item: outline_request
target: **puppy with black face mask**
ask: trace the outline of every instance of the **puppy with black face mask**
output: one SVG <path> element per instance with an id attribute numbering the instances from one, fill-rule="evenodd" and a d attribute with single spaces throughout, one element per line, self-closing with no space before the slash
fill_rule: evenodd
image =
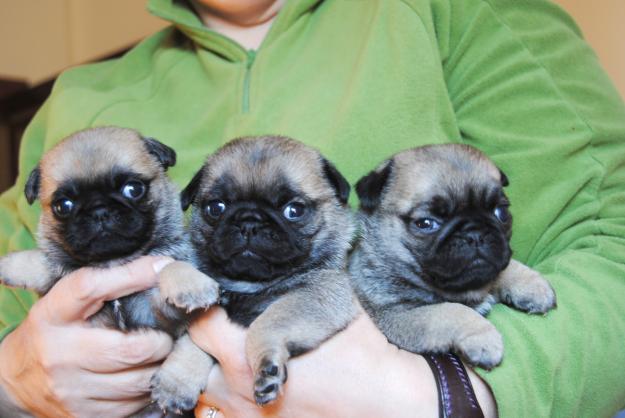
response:
<path id="1" fill-rule="evenodd" d="M 192 247 L 183 226 L 183 214 L 177 189 L 165 174 L 166 169 L 175 164 L 176 154 L 171 148 L 151 138 L 143 138 L 137 131 L 113 127 L 100 127 L 77 132 L 62 141 L 44 155 L 38 166 L 31 173 L 25 188 L 26 199 L 32 204 L 39 197 L 42 209 L 38 231 L 38 249 L 12 253 L 0 259 L 0 279 L 8 286 L 29 288 L 44 295 L 60 278 L 81 267 L 105 268 L 126 263 L 145 255 L 168 256 L 178 260 L 166 266 L 159 274 L 159 287 L 134 294 L 109 302 L 89 320 L 94 324 L 126 331 L 147 328 L 162 330 L 179 339 L 176 344 L 192 344 L 184 332 L 188 321 L 187 310 L 209 307 L 218 300 L 218 284 L 192 267 Z"/>
<path id="2" fill-rule="evenodd" d="M 267 136 L 236 139 L 225 145 L 209 158 L 182 194 L 183 206 L 193 205 L 190 230 L 200 269 L 218 281 L 221 289 L 220 302 L 233 322 L 248 328 L 246 347 L 248 360 L 255 377 L 254 394 L 257 404 L 264 405 L 277 399 L 287 376 L 286 362 L 290 357 L 312 350 L 348 324 L 355 314 L 355 302 L 346 270 L 346 257 L 353 234 L 352 216 L 347 203 L 350 187 L 341 174 L 315 150 L 293 139 Z"/>
<path id="3" fill-rule="evenodd" d="M 390 341 L 399 347 L 415 353 L 456 351 L 472 364 L 491 369 L 502 361 L 503 345 L 501 336 L 494 326 L 482 316 L 488 313 L 492 304 L 500 301 L 527 313 L 544 313 L 556 306 L 555 293 L 547 281 L 537 272 L 511 258 L 509 243 L 512 219 L 508 210 L 509 202 L 502 189 L 508 184 L 507 178 L 482 152 L 468 145 L 449 144 L 418 147 L 398 153 L 359 181 L 356 188 L 361 204 L 359 213 L 362 230 L 361 240 L 350 261 L 353 285 L 362 305 Z"/>

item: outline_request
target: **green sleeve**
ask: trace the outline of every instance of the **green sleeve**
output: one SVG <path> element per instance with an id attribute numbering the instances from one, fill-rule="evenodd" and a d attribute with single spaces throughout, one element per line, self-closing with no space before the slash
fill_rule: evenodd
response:
<path id="1" fill-rule="evenodd" d="M 503 365 L 490 372 L 480 372 L 492 388 L 502 417 L 612 416 L 625 402 L 625 105 L 572 20 L 557 6 L 543 0 L 450 0 L 436 3 L 434 9 L 440 53 L 449 94 L 463 141 L 477 146 L 493 157 L 510 179 L 509 195 L 515 220 L 512 245 L 515 257 L 542 272 L 555 288 L 558 299 L 558 308 L 544 317 L 529 316 L 498 304 L 489 317 L 504 335 L 505 351 Z"/>
<path id="2" fill-rule="evenodd" d="M 45 124 L 48 112 L 48 105 L 44 105 L 39 111 L 25 132 L 22 141 L 20 160 L 20 175 L 16 183 L 12 188 L 0 195 L 0 255 L 15 251 L 32 248 L 35 246 L 35 236 L 39 214 L 39 204 L 35 203 L 32 207 L 28 205 L 23 194 L 24 185 L 30 171 L 35 167 L 43 152 Z M 26 290 L 12 289 L 0 285 L 0 341 L 23 320 L 31 306 L 37 299 L 35 294 Z"/>

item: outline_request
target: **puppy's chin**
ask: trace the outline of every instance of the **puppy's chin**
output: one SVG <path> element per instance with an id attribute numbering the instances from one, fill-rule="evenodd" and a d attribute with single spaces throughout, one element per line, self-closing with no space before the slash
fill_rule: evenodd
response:
<path id="1" fill-rule="evenodd" d="M 141 241 L 138 237 L 131 237 L 110 233 L 104 232 L 88 240 L 82 239 L 81 242 L 85 244 L 80 246 L 80 243 L 74 242 L 70 245 L 66 244 L 63 247 L 70 257 L 80 264 L 86 265 L 95 262 L 104 262 L 112 260 L 131 256 L 145 245 L 145 241 Z"/>
<path id="2" fill-rule="evenodd" d="M 221 228 L 216 232 L 226 232 L 223 234 L 217 235 L 212 239 L 213 245 L 208 249 L 219 270 L 226 276 L 233 279 L 248 281 L 267 281 L 290 274 L 299 268 L 308 258 L 310 252 L 305 241 L 299 240 L 291 234 L 285 231 L 278 231 L 279 228 L 267 228 L 263 233 L 262 229 L 250 237 L 244 237 L 237 228 Z"/>
<path id="3" fill-rule="evenodd" d="M 273 263 L 250 251 L 247 250 L 232 257 L 228 260 L 222 261 L 221 266 L 221 270 L 223 274 L 230 278 L 238 280 L 259 282 L 270 281 L 276 278 L 287 275 L 293 268 L 291 264 L 279 264 Z"/>
<path id="4" fill-rule="evenodd" d="M 461 266 L 455 265 L 451 262 L 444 264 L 425 263 L 423 269 L 426 278 L 432 286 L 441 290 L 451 292 L 462 292 L 480 289 L 492 283 L 507 265 L 510 258 L 509 256 L 500 262 L 494 263 L 483 258 L 477 258 Z M 450 266 L 456 267 L 451 270 Z"/>

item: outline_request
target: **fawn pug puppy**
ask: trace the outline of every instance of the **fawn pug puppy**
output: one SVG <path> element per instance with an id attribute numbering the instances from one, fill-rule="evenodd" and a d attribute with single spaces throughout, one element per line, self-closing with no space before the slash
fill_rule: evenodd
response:
<path id="1" fill-rule="evenodd" d="M 293 139 L 275 136 L 236 138 L 211 155 L 182 194 L 183 207 L 193 205 L 190 230 L 200 269 L 218 281 L 221 291 L 220 302 L 233 322 L 249 328 L 246 346 L 247 356 L 255 377 L 254 395 L 256 403 L 263 406 L 277 398 L 287 377 L 286 363 L 289 358 L 313 349 L 347 325 L 355 314 L 355 302 L 346 270 L 346 258 L 353 232 L 352 216 L 347 203 L 350 186 L 337 169 L 315 150 Z"/>
<path id="2" fill-rule="evenodd" d="M 184 332 L 187 324 L 187 310 L 208 307 L 218 300 L 218 284 L 191 266 L 193 250 L 183 225 L 183 214 L 177 189 L 165 174 L 167 168 L 175 164 L 176 156 L 174 150 L 154 139 L 144 138 L 134 130 L 112 127 L 101 127 L 83 130 L 68 137 L 44 154 L 39 164 L 31 173 L 25 187 L 26 200 L 31 204 L 39 197 L 42 209 L 38 231 L 38 249 L 12 253 L 0 259 L 0 279 L 8 286 L 25 287 L 44 295 L 60 278 L 81 267 L 107 267 L 123 264 L 145 255 L 161 255 L 180 260 L 166 266 L 159 274 L 159 287 L 136 293 L 107 303 L 89 320 L 94 324 L 126 331 L 144 328 L 163 330 L 178 339 L 176 344 L 192 344 Z M 184 376 L 186 370 L 180 370 L 174 366 Z"/>
<path id="3" fill-rule="evenodd" d="M 363 306 L 391 342 L 402 348 L 416 353 L 456 351 L 472 364 L 491 369 L 502 361 L 503 340 L 493 325 L 482 316 L 489 312 L 492 304 L 500 301 L 527 313 L 545 313 L 556 305 L 555 293 L 547 281 L 537 272 L 511 258 L 510 240 L 512 219 L 508 210 L 509 202 L 502 189 L 508 184 L 507 178 L 482 152 L 468 145 L 446 144 L 419 147 L 400 152 L 384 162 L 357 183 L 356 190 L 360 199 L 361 240 L 350 261 L 353 286 Z"/>

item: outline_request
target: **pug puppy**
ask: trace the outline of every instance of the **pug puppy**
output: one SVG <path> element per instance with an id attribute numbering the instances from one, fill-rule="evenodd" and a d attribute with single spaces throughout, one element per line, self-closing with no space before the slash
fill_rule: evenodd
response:
<path id="1" fill-rule="evenodd" d="M 192 344 L 184 332 L 189 318 L 186 311 L 212 306 L 218 299 L 218 284 L 192 267 L 192 247 L 183 225 L 183 214 L 177 189 L 165 174 L 167 168 L 175 164 L 176 156 L 174 150 L 154 139 L 144 138 L 134 130 L 112 127 L 100 127 L 80 131 L 66 138 L 46 153 L 39 164 L 31 173 L 25 187 L 25 195 L 30 205 L 39 197 L 42 208 L 38 230 L 38 249 L 12 253 L 0 259 L 0 279 L 8 286 L 29 288 L 43 295 L 62 277 L 81 267 L 105 268 L 126 263 L 145 255 L 168 256 L 180 261 L 167 265 L 159 274 L 159 287 L 130 295 L 107 303 L 90 321 L 97 325 L 127 331 L 145 328 L 162 330 L 178 339 L 176 347 Z M 176 367 L 167 360 L 163 367 Z"/>
<path id="2" fill-rule="evenodd" d="M 346 270 L 346 257 L 354 231 L 351 212 L 347 204 L 350 186 L 336 168 L 315 150 L 290 138 L 274 136 L 241 138 L 231 141 L 209 157 L 182 194 L 183 207 L 194 205 L 190 224 L 191 239 L 196 251 L 200 270 L 217 280 L 221 290 L 220 302 L 233 322 L 247 328 L 246 354 L 255 377 L 254 395 L 257 405 L 265 405 L 277 399 L 287 378 L 287 359 L 315 348 L 347 325 L 355 315 L 355 301 Z"/>
<path id="3" fill-rule="evenodd" d="M 503 355 L 502 337 L 492 324 L 482 316 L 487 314 L 494 303 L 501 302 L 528 313 L 544 313 L 557 306 L 554 290 L 540 274 L 519 262 L 511 259 L 510 239 L 512 218 L 508 210 L 509 202 L 503 190 L 509 180 L 482 152 L 468 145 L 447 144 L 418 147 L 396 154 L 357 182 L 356 189 L 360 202 L 361 239 L 349 262 L 353 285 L 362 305 L 392 344 L 415 353 L 455 351 L 471 363 L 489 369 L 499 364 Z"/>

